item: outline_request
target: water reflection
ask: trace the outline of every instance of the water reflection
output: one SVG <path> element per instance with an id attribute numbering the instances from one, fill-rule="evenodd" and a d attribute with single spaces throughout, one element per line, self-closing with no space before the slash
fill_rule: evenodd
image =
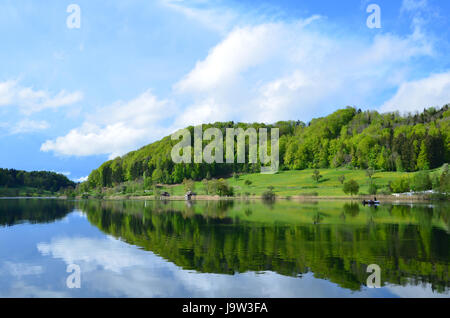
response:
<path id="1" fill-rule="evenodd" d="M 200 202 L 188 204 L 184 202 L 84 201 L 77 204 L 86 214 L 89 221 L 105 233 L 152 252 L 185 269 L 204 273 L 227 274 L 250 272 L 275 272 L 286 277 L 313 276 L 338 284 L 342 288 L 355 291 L 363 289 L 367 278 L 366 268 L 368 264 L 378 264 L 382 270 L 382 284 L 399 286 L 428 284 L 433 291 L 444 292 L 449 289 L 450 239 L 449 231 L 450 219 L 448 205 L 443 204 L 434 206 L 386 205 L 377 208 L 363 207 L 356 203 L 326 202 L 303 204 L 292 202 L 275 203 L 268 206 L 262 203 L 225 201 Z M 52 251 L 50 246 L 40 246 L 45 251 Z"/>
<path id="2" fill-rule="evenodd" d="M 34 224 L 41 223 L 50 223 L 63 218 L 74 209 L 74 201 L 58 200 L 36 199 L 7 199 L 9 200 L 2 199 L 0 202 L 0 226 L 12 226 L 17 224 L 28 223 Z"/>

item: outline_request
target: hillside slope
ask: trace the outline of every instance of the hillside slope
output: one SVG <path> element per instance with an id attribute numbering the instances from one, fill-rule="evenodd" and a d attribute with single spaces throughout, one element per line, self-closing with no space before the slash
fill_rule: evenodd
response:
<path id="1" fill-rule="evenodd" d="M 280 129 L 280 168 L 284 170 L 301 170 L 311 168 L 331 168 L 344 167 L 365 169 L 369 167 L 379 170 L 408 172 L 438 168 L 445 162 L 450 162 L 450 115 L 449 104 L 439 109 L 429 108 L 420 113 L 403 116 L 397 113 L 381 114 L 375 111 L 363 111 L 350 107 L 339 110 L 325 117 L 314 119 L 307 124 L 300 121 L 284 121 L 269 125 L 257 123 L 250 124 L 229 122 L 220 122 L 203 126 L 203 130 L 212 127 L 220 128 L 225 136 L 225 128 L 269 128 L 276 127 Z M 152 182 L 170 184 L 180 183 L 185 178 L 197 180 L 228 175 L 234 172 L 240 173 L 259 172 L 261 166 L 259 162 L 255 164 L 205 164 L 173 164 L 170 155 L 172 148 L 179 141 L 173 141 L 170 136 L 104 163 L 99 168 L 92 171 L 86 184 L 88 188 L 107 187 L 126 181 L 131 181 L 143 178 Z M 188 127 L 193 136 L 193 127 Z"/>

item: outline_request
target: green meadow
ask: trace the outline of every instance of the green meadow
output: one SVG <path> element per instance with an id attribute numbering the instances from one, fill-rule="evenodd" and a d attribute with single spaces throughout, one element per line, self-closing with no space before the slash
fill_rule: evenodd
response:
<path id="1" fill-rule="evenodd" d="M 229 185 L 234 187 L 235 192 L 235 196 L 249 194 L 259 196 L 271 186 L 275 188 L 273 190 L 277 196 L 348 196 L 343 191 L 343 186 L 339 179 L 340 176 L 345 176 L 345 182 L 352 179 L 358 182 L 360 187 L 359 194 L 368 194 L 368 190 L 370 179 L 366 174 L 366 170 L 332 169 L 318 169 L 322 177 L 319 182 L 314 181 L 312 177 L 314 169 L 308 169 L 299 171 L 281 171 L 276 174 L 240 174 L 237 179 L 232 177 L 227 179 Z M 376 172 L 372 177 L 372 182 L 376 184 L 381 194 L 384 190 L 388 190 L 389 183 L 404 177 L 412 178 L 415 173 L 399 172 Z M 184 195 L 185 191 L 183 185 L 176 185 L 172 186 L 163 186 L 161 191 L 167 191 L 173 195 Z M 202 182 L 195 182 L 195 192 L 200 195 L 206 194 L 205 188 Z M 246 179 L 250 181 L 250 185 L 245 184 Z"/>

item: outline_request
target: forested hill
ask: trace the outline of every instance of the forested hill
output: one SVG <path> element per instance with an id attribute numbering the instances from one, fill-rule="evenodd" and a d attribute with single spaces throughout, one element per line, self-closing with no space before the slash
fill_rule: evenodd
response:
<path id="1" fill-rule="evenodd" d="M 10 169 L 4 169 L 0 168 L 0 187 L 15 188 L 27 187 L 32 188 L 54 192 L 70 187 L 75 187 L 76 184 L 65 176 L 54 172 L 42 171 L 33 171 L 29 172 L 20 170 Z"/>
<path id="2" fill-rule="evenodd" d="M 203 125 L 204 130 L 210 127 L 221 128 L 225 137 L 225 128 L 276 127 L 280 128 L 280 169 L 289 169 L 324 168 L 348 167 L 365 169 L 370 167 L 378 170 L 393 171 L 413 171 L 437 168 L 450 160 L 450 115 L 449 104 L 439 109 L 429 108 L 420 113 L 402 116 L 398 113 L 389 113 L 381 114 L 375 111 L 363 111 L 350 107 L 339 110 L 323 118 L 317 118 L 306 124 L 300 121 L 282 121 L 272 125 L 225 122 Z M 180 141 L 173 141 L 169 136 L 125 155 L 106 162 L 91 172 L 87 185 L 92 188 L 110 186 L 126 181 L 136 180 L 144 177 L 158 183 L 180 183 L 185 178 L 199 180 L 206 178 L 228 175 L 234 172 L 259 172 L 260 164 L 193 164 L 174 164 L 171 159 L 171 148 Z M 194 127 L 189 127 L 192 136 Z"/>

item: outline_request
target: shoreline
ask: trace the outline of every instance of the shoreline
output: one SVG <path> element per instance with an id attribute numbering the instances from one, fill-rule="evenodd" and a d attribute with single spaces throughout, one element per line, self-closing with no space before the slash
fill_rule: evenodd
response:
<path id="1" fill-rule="evenodd" d="M 295 201 L 299 202 L 306 201 L 356 201 L 369 200 L 373 199 L 373 196 L 367 195 L 362 195 L 353 197 L 343 196 L 277 196 L 274 201 L 280 200 L 287 201 Z M 380 195 L 376 198 L 382 203 L 385 202 L 389 203 L 404 202 L 409 203 L 407 202 L 423 203 L 439 201 L 444 202 L 450 200 L 437 200 L 424 195 L 408 196 Z M 141 200 L 164 201 L 187 201 L 184 196 L 158 197 L 152 196 L 106 196 L 98 200 Z M 264 201 L 263 196 L 235 197 L 222 197 L 215 195 L 198 195 L 192 197 L 190 201 L 228 201 L 232 200 L 237 201 Z M 82 199 L 79 195 L 76 199 Z"/>
<path id="2" fill-rule="evenodd" d="M 88 197 L 90 198 L 83 198 L 80 196 L 69 198 L 66 196 L 61 196 L 25 197 L 0 197 L 0 200 L 17 199 L 48 199 L 69 200 L 73 199 L 78 200 L 102 200 L 109 201 L 130 200 L 143 201 L 141 200 L 158 201 L 232 201 L 264 201 L 263 196 L 257 196 L 225 197 L 221 197 L 217 195 L 200 195 L 192 196 L 190 200 L 186 200 L 184 196 L 156 197 L 154 195 L 144 196 L 139 196 L 126 195 L 122 196 L 106 196 L 102 198 Z M 300 202 L 323 201 L 353 201 L 372 200 L 375 196 L 367 195 L 359 195 L 351 197 L 345 196 L 304 196 L 299 195 L 295 196 L 277 196 L 274 201 L 293 201 Z M 426 195 L 414 195 L 410 196 L 406 195 L 401 195 L 397 196 L 391 195 L 377 195 L 377 200 L 383 203 L 419 203 L 442 202 L 449 202 L 450 200 L 444 200 L 434 199 Z"/>

